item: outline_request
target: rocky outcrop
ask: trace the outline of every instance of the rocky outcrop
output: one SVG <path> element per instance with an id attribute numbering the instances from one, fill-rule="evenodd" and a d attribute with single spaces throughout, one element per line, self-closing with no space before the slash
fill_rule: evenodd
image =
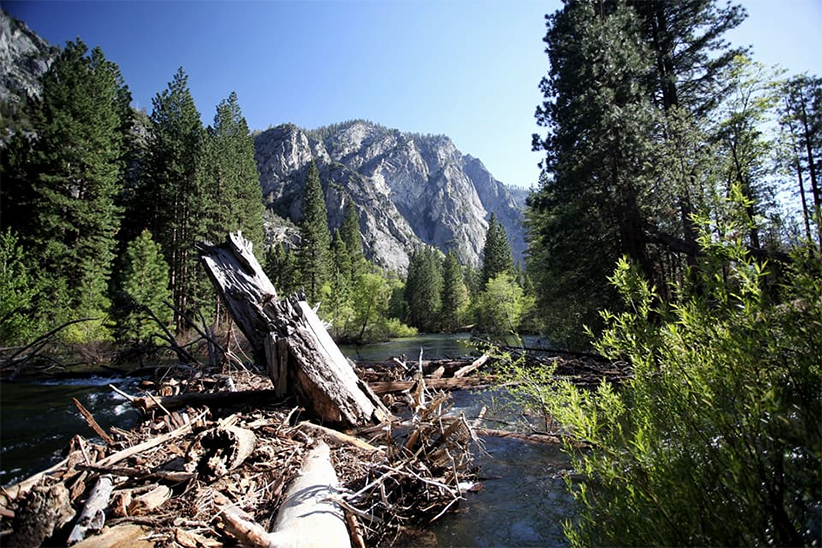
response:
<path id="1" fill-rule="evenodd" d="M 312 159 L 317 163 L 324 188 L 330 227 L 339 227 L 348 200 L 353 201 L 360 215 L 360 223 L 367 255 L 380 265 L 402 271 L 407 267 L 409 253 L 422 244 L 433 245 L 445 251 L 454 249 L 463 262 L 478 266 L 490 215 L 493 211 L 507 229 L 516 260 L 521 260 L 525 247 L 522 219 L 523 199 L 494 178 L 477 158 L 462 154 L 447 137 L 404 133 L 363 121 L 354 121 L 307 131 L 292 125 L 279 126 L 261 133 L 254 140 L 263 193 L 269 207 L 278 215 L 298 222 L 302 206 L 301 198 L 306 166 Z"/>
<path id="2" fill-rule="evenodd" d="M 40 79 L 48 69 L 52 60 L 59 50 L 44 40 L 31 30 L 22 22 L 9 16 L 0 10 L 0 102 L 3 110 L 2 115 L 3 121 L 0 138 L 5 141 L 16 124 L 20 124 L 23 115 L 21 111 L 27 96 L 39 96 L 41 89 Z"/>

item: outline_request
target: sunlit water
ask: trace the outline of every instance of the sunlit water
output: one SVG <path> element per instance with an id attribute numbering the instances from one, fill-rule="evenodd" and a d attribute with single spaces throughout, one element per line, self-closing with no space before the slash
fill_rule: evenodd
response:
<path id="1" fill-rule="evenodd" d="M 487 454 L 478 454 L 476 460 L 482 485 L 480 492 L 466 494 L 456 513 L 447 515 L 427 528 L 411 544 L 417 546 L 563 546 L 567 544 L 562 534 L 562 522 L 573 517 L 573 502 L 566 493 L 561 475 L 568 468 L 567 459 L 556 446 L 531 444 L 516 440 L 489 438 L 484 441 Z M 59 461 L 72 436 L 78 434 L 90 439 L 95 437 L 71 400 L 75 397 L 90 411 L 104 429 L 114 426 L 129 428 L 139 420 L 139 415 L 126 400 L 106 386 L 111 383 L 128 393 L 138 393 L 137 380 L 101 377 L 68 381 L 0 383 L 0 486 L 15 483 Z M 467 335 L 455 335 L 428 335 L 357 347 L 342 347 L 343 353 L 355 360 L 381 362 L 392 356 L 404 355 L 411 360 L 418 360 L 421 348 L 425 359 L 466 357 L 477 351 Z M 453 392 L 454 413 L 464 413 L 469 420 L 475 418 L 484 405 L 490 408 L 485 426 L 492 428 L 506 427 L 499 420 L 510 422 L 513 418 L 510 411 L 494 405 L 498 399 L 504 399 L 504 393 Z M 526 345 L 534 347 L 539 341 L 525 340 Z"/>

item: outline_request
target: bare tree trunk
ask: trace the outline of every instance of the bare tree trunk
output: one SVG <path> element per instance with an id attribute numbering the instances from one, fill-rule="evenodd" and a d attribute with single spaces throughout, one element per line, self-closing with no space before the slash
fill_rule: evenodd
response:
<path id="1" fill-rule="evenodd" d="M 389 418 L 390 414 L 377 397 L 355 374 L 351 365 L 331 338 L 322 322 L 304 300 L 297 295 L 278 301 L 276 291 L 252 252 L 252 245 L 238 233 L 229 235 L 228 241 L 221 245 L 200 244 L 199 248 L 204 265 L 216 289 L 222 296 L 233 318 L 252 346 L 257 364 L 264 364 L 279 396 L 295 396 L 301 405 L 325 422 L 345 426 L 361 426 L 368 423 L 379 423 Z"/>

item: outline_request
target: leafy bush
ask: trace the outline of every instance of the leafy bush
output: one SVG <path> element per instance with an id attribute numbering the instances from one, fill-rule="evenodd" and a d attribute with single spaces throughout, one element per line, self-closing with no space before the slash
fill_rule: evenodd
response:
<path id="1" fill-rule="evenodd" d="M 30 260 L 22 247 L 18 245 L 17 236 L 8 228 L 0 234 L 0 342 L 2 346 L 27 343 L 35 334 L 38 327 L 30 309 L 34 298 L 37 292 L 35 283 L 30 271 L 28 263 Z"/>
<path id="2" fill-rule="evenodd" d="M 692 291 L 680 291 L 678 305 L 662 305 L 655 292 L 626 260 L 621 260 L 611 281 L 619 291 L 629 311 L 616 315 L 603 312 L 606 328 L 596 347 L 607 356 L 631 361 L 635 377 L 618 390 L 604 383 L 595 391 L 580 390 L 565 382 L 542 380 L 554 390 L 530 393 L 531 401 L 560 424 L 565 425 L 576 440 L 586 441 L 590 448 L 582 452 L 566 445 L 583 480 L 568 483 L 582 510 L 576 522 L 566 524 L 566 533 L 574 545 L 820 545 L 822 497 L 822 281 L 818 251 L 799 251 L 776 287 L 767 264 L 752 260 L 742 240 L 743 229 L 717 232 L 741 236 L 725 241 L 703 237 L 704 263 L 696 274 Z"/>

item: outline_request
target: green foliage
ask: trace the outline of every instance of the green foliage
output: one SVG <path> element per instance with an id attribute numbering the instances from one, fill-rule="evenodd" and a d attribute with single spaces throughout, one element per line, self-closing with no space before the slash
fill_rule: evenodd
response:
<path id="1" fill-rule="evenodd" d="M 442 304 L 441 297 L 443 288 L 442 265 L 439 253 L 435 248 L 426 247 L 415 251 L 411 256 L 404 294 L 408 314 L 406 320 L 408 324 L 425 332 L 434 332 L 439 329 Z"/>
<path id="2" fill-rule="evenodd" d="M 349 253 L 349 262 L 351 270 L 350 278 L 354 279 L 367 268 L 367 262 L 364 255 L 363 247 L 358 215 L 356 207 L 353 201 L 349 201 L 345 208 L 343 221 L 340 230 L 340 235 Z"/>
<path id="3" fill-rule="evenodd" d="M 703 264 L 697 273 L 699 291 L 680 292 L 678 304 L 664 305 L 635 266 L 623 258 L 611 279 L 623 301 L 624 313 L 602 313 L 606 326 L 596 348 L 610 358 L 629 360 L 635 376 L 618 391 L 605 384 L 592 391 L 580 390 L 567 383 L 552 380 L 554 390 L 540 393 L 535 401 L 576 440 L 588 442 L 590 449 L 581 452 L 566 444 L 582 480 L 568 482 L 582 509 L 578 521 L 566 524 L 566 532 L 574 545 L 809 545 L 818 540 L 822 531 L 819 516 L 822 494 L 818 471 L 822 468 L 822 399 L 822 279 L 818 254 L 812 251 L 797 256 L 781 285 L 782 301 L 775 304 L 766 292 L 769 265 L 752 259 L 744 242 L 748 226 L 741 203 L 739 220 L 721 228 L 728 238 L 718 239 L 706 230 L 700 240 Z"/>
<path id="4" fill-rule="evenodd" d="M 31 309 L 37 290 L 35 281 L 31 275 L 30 258 L 19 244 L 16 236 L 10 229 L 6 229 L 0 235 L 0 346 L 12 346 L 29 342 L 36 334 L 38 330 L 38 324 L 33 315 Z"/>
<path id="5" fill-rule="evenodd" d="M 4 199 L 15 195 L 3 208 L 4 222 L 14 229 L 38 266 L 42 283 L 54 291 L 35 312 L 51 325 L 79 317 L 105 317 L 110 305 L 107 294 L 116 243 L 115 237 L 120 225 L 121 211 L 115 202 L 122 180 L 125 135 L 132 123 L 129 107 L 130 95 L 115 64 L 107 61 L 99 48 L 89 51 L 81 41 L 67 43 L 42 79 L 43 90 L 39 101 L 29 104 L 33 137 L 15 139 L 8 154 L 4 154 Z M 107 328 L 100 322 L 96 325 L 78 324 L 62 334 L 81 342 L 98 337 L 108 338 Z"/>
<path id="6" fill-rule="evenodd" d="M 264 271 L 280 295 L 288 295 L 298 290 L 301 284 L 296 254 L 279 242 L 268 248 L 265 258 Z"/>
<path id="7" fill-rule="evenodd" d="M 442 311 L 442 329 L 448 332 L 454 332 L 464 325 L 468 307 L 468 291 L 464 282 L 462 268 L 456 255 L 453 251 L 449 251 L 445 258 L 443 265 L 443 276 L 441 301 Z"/>
<path id="8" fill-rule="evenodd" d="M 146 310 L 147 309 L 169 328 L 172 320 L 172 314 L 166 303 L 171 301 L 171 294 L 169 290 L 169 268 L 163 257 L 160 245 L 154 242 L 151 233 L 145 229 L 139 237 L 128 244 L 124 256 L 124 263 L 120 279 L 119 297 L 123 312 L 117 316 L 118 340 L 125 341 L 146 342 L 154 333 L 161 333 L 160 327 Z"/>
<path id="9" fill-rule="evenodd" d="M 260 251 L 263 241 L 263 204 L 253 140 L 245 119 L 242 115 L 236 93 L 232 92 L 229 97 L 218 104 L 213 125 L 209 129 L 205 147 L 205 173 L 206 191 L 213 196 L 210 208 L 208 237 L 213 241 L 223 241 L 228 233 L 241 230 L 244 237 L 254 244 L 255 250 Z"/>
<path id="10" fill-rule="evenodd" d="M 213 301 L 213 291 L 198 261 L 195 244 L 207 236 L 209 212 L 213 211 L 213 195 L 208 193 L 203 172 L 203 158 L 206 133 L 188 86 L 188 77 L 180 67 L 166 89 L 154 97 L 151 118 L 151 130 L 147 146 L 145 164 L 136 198 L 135 214 L 141 214 L 145 224 L 160 245 L 170 270 L 172 301 L 176 309 L 174 321 L 177 330 L 181 332 L 187 325 L 187 318 L 192 319 L 204 304 Z"/>
<path id="11" fill-rule="evenodd" d="M 304 280 L 307 297 L 310 303 L 317 303 L 320 299 L 320 290 L 329 277 L 330 261 L 330 237 L 327 219 L 325 202 L 316 164 L 312 161 L 308 167 L 303 197 L 302 220 L 300 221 L 301 241 L 297 256 L 299 268 Z"/>
<path id="12" fill-rule="evenodd" d="M 483 333 L 498 335 L 517 334 L 520 330 L 520 323 L 524 309 L 524 292 L 509 273 L 502 273 L 488 281 L 484 290 L 478 297 L 474 306 L 475 329 Z"/>
<path id="13" fill-rule="evenodd" d="M 482 285 L 487 284 L 489 280 L 503 273 L 514 274 L 514 265 L 510 246 L 505 229 L 497 220 L 495 214 L 491 213 L 490 219 L 483 250 L 482 277 Z"/>
<path id="14" fill-rule="evenodd" d="M 794 192 L 798 191 L 807 241 L 814 241 L 814 235 L 819 248 L 822 249 L 822 184 L 819 180 L 822 169 L 819 164 L 822 153 L 822 78 L 802 75 L 792 78 L 784 83 L 781 95 L 780 116 L 779 122 L 784 130 L 787 150 L 783 153 L 787 158 L 791 175 L 797 179 Z"/>
<path id="15" fill-rule="evenodd" d="M 329 294 L 324 297 L 324 315 L 331 324 L 332 334 L 339 339 L 347 330 L 352 322 L 354 315 L 352 299 L 352 281 L 351 257 L 344 241 L 339 232 L 335 230 L 331 248 L 332 256 L 332 263 Z"/>
<path id="16" fill-rule="evenodd" d="M 594 2 L 572 2 L 550 17 L 545 40 L 552 70 L 540 85 L 547 99 L 537 110 L 538 123 L 552 128 L 547 138 L 534 137 L 534 147 L 547 150 L 545 172 L 538 191 L 529 198 L 527 217 L 530 246 L 529 270 L 534 273 L 534 283 L 538 288 L 543 319 L 550 339 L 573 348 L 585 343 L 579 336 L 583 325 L 597 327 L 596 306 L 616 304 L 616 296 L 607 283 L 608 274 L 620 255 L 627 254 L 650 276 L 652 272 L 643 231 L 646 204 L 651 192 L 651 177 L 645 168 L 650 164 L 656 115 L 647 90 L 641 86 L 652 71 L 651 53 L 641 39 L 639 22 L 633 11 L 620 2 L 610 2 L 600 6 Z"/>

